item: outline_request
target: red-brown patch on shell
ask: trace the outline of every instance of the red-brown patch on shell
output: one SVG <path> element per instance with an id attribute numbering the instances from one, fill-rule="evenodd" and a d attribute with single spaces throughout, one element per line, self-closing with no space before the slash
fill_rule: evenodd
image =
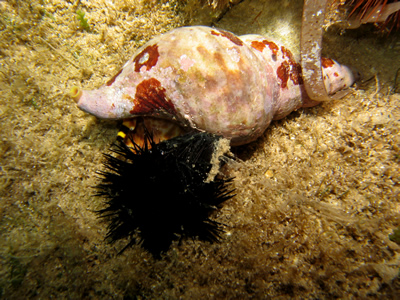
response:
<path id="1" fill-rule="evenodd" d="M 262 53 L 267 45 L 272 53 L 272 57 L 271 57 L 275 62 L 276 60 L 276 58 L 279 48 L 275 43 L 267 40 L 263 40 L 262 42 L 258 41 L 253 41 L 251 42 L 251 46 Z"/>
<path id="2" fill-rule="evenodd" d="M 107 86 L 111 86 L 115 81 L 117 77 L 121 74 L 122 70 L 122 68 L 119 72 L 118 70 L 118 73 L 113 76 L 112 78 L 107 81 L 105 85 Z"/>
<path id="3" fill-rule="evenodd" d="M 295 86 L 303 83 L 301 65 L 295 61 L 293 54 L 289 50 L 282 46 L 281 45 L 282 59 L 286 59 L 285 60 L 277 70 L 277 75 L 281 80 L 282 81 L 281 86 L 283 88 L 287 87 L 287 81 L 289 77 Z"/>
<path id="4" fill-rule="evenodd" d="M 336 77 L 339 77 L 339 74 L 336 72 L 335 71 L 333 75 Z"/>
<path id="5" fill-rule="evenodd" d="M 287 86 L 287 82 L 289 78 L 290 67 L 288 62 L 286 61 L 284 61 L 277 69 L 277 76 L 281 81 L 281 88 L 286 88 Z"/>
<path id="6" fill-rule="evenodd" d="M 157 62 L 159 57 L 158 46 L 157 44 L 153 44 L 155 45 L 150 45 L 148 46 L 134 58 L 133 62 L 135 63 L 135 72 L 139 72 L 142 66 L 146 66 L 146 71 L 149 71 L 152 67 L 156 65 Z"/>
<path id="7" fill-rule="evenodd" d="M 243 41 L 235 35 L 227 31 L 225 31 L 221 29 L 216 29 L 220 32 L 217 32 L 213 30 L 211 30 L 211 34 L 217 36 L 222 36 L 228 39 L 235 44 L 239 46 L 243 46 Z"/>
<path id="8" fill-rule="evenodd" d="M 333 60 L 329 58 L 321 57 L 321 64 L 323 68 L 333 67 L 332 66 L 334 65 L 334 61 Z"/>
<path id="9" fill-rule="evenodd" d="M 251 44 L 252 47 L 260 52 L 262 52 L 266 46 L 263 42 L 256 41 L 252 41 Z"/>
<path id="10" fill-rule="evenodd" d="M 123 95 L 132 101 L 134 105 L 130 113 L 136 115 L 150 114 L 156 111 L 163 112 L 167 112 L 175 116 L 176 112 L 174 105 L 167 97 L 165 88 L 163 88 L 158 80 L 154 78 L 149 78 L 151 79 L 144 80 L 139 84 L 137 85 L 135 97 L 133 100 L 129 95 Z"/>
<path id="11" fill-rule="evenodd" d="M 294 65 L 292 65 L 292 69 L 290 74 L 290 78 L 292 81 L 294 85 L 298 85 L 303 84 L 302 71 L 301 65 L 297 63 Z"/>
<path id="12" fill-rule="evenodd" d="M 276 56 L 278 52 L 279 48 L 275 43 L 267 40 L 263 40 L 263 43 L 268 46 L 273 54 L 274 55 Z"/>

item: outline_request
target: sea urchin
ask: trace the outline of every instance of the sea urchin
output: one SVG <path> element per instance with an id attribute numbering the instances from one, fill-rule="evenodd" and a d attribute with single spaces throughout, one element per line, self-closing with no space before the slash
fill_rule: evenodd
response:
<path id="1" fill-rule="evenodd" d="M 101 216 L 109 218 L 110 222 L 106 238 L 111 242 L 127 238 L 129 242 L 120 252 L 135 244 L 139 244 L 157 257 L 169 248 L 173 240 L 184 237 L 197 237 L 201 240 L 213 242 L 218 240 L 222 231 L 222 224 L 209 218 L 210 216 L 225 201 L 234 196 L 229 186 L 233 178 L 225 179 L 217 177 L 211 181 L 207 180 L 220 142 L 222 138 L 206 133 L 187 134 L 157 144 L 153 141 L 152 134 L 146 133 L 144 146 L 139 146 L 133 142 L 134 148 L 126 146 L 122 141 L 112 150 L 116 155 L 105 154 L 105 171 L 98 171 L 102 181 L 97 187 L 98 191 L 97 195 L 106 198 L 106 207 L 98 211 Z M 217 154 L 217 163 L 222 162 L 227 156 Z"/>

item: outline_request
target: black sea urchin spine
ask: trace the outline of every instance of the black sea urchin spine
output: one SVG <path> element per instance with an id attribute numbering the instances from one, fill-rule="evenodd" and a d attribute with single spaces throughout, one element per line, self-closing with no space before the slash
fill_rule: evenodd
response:
<path id="1" fill-rule="evenodd" d="M 153 141 L 151 135 L 147 134 L 143 148 L 135 144 L 133 150 L 122 143 L 118 144 L 113 151 L 117 156 L 106 154 L 105 171 L 98 172 L 101 176 L 101 182 L 98 186 L 98 196 L 106 197 L 106 207 L 98 212 L 102 217 L 108 217 L 110 221 L 107 237 L 111 242 L 126 238 L 130 241 L 119 253 L 135 243 L 141 243 L 143 247 L 158 256 L 162 252 L 167 250 L 172 242 L 179 237 L 197 237 L 201 240 L 213 242 L 219 239 L 222 229 L 222 224 L 210 219 L 210 215 L 221 206 L 223 202 L 234 196 L 229 186 L 232 180 L 217 178 L 209 183 L 205 181 L 211 169 L 211 161 L 216 145 L 220 138 L 206 133 L 189 134 L 156 144 Z"/>

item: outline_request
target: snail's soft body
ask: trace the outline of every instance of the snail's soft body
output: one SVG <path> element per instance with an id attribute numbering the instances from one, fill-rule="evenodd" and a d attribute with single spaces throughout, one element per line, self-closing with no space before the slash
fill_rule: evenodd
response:
<path id="1" fill-rule="evenodd" d="M 165 119 L 184 127 L 188 127 L 221 135 L 231 140 L 231 145 L 240 145 L 253 141 L 261 135 L 273 119 L 280 119 L 299 108 L 317 104 L 309 99 L 304 89 L 300 66 L 288 49 L 276 42 L 259 35 L 247 35 L 238 37 L 228 31 L 202 26 L 178 28 L 154 38 L 137 50 L 133 56 L 113 78 L 97 90 L 89 91 L 74 89 L 72 95 L 81 109 L 100 118 L 115 119 L 127 119 L 142 116 Z M 327 92 L 331 94 L 350 85 L 355 81 L 350 69 L 330 59 L 322 63 Z"/>

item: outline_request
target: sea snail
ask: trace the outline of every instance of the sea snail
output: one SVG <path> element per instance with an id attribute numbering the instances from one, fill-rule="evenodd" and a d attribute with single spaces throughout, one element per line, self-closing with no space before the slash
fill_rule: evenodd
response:
<path id="1" fill-rule="evenodd" d="M 137 118 L 141 117 L 155 127 L 176 124 L 179 128 L 210 132 L 230 139 L 232 146 L 246 144 L 258 138 L 273 120 L 280 119 L 297 109 L 318 104 L 307 96 L 304 88 L 301 67 L 289 50 L 278 42 L 267 39 L 260 35 L 244 35 L 239 37 L 228 31 L 202 26 L 178 28 L 152 39 L 136 51 L 133 56 L 114 77 L 97 90 L 88 91 L 73 87 L 70 94 L 80 109 L 101 118 L 110 119 L 133 119 L 131 129 L 135 127 Z M 352 85 L 355 79 L 350 69 L 329 58 L 323 58 L 321 62 L 325 87 L 329 95 Z"/>

